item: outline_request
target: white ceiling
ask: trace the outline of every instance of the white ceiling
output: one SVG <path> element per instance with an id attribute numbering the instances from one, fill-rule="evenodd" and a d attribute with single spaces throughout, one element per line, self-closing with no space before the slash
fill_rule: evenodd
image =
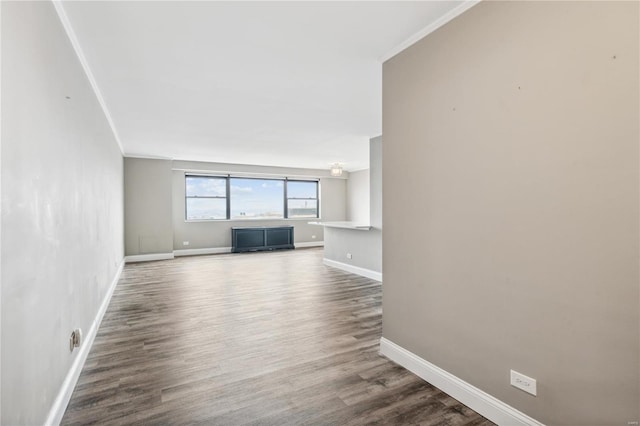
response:
<path id="1" fill-rule="evenodd" d="M 160 157 L 176 159 L 325 169 L 333 162 L 343 163 L 346 171 L 368 168 L 368 139 L 381 134 L 382 87 L 381 58 L 403 42 L 459 5 L 455 1 L 403 2 L 394 1 L 380 2 L 87 2 L 63 2 L 64 9 L 111 116 L 126 155 Z"/>

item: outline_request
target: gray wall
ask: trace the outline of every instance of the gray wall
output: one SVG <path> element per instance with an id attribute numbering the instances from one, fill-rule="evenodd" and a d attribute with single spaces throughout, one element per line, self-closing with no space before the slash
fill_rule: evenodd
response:
<path id="1" fill-rule="evenodd" d="M 373 229 L 368 231 L 352 229 L 326 227 L 325 232 L 324 258 L 330 260 L 357 267 L 367 269 L 374 272 L 381 272 L 381 231 Z M 352 256 L 349 260 L 347 256 L 348 253 Z"/>
<path id="2" fill-rule="evenodd" d="M 126 255 L 134 255 L 156 253 L 171 253 L 175 250 L 194 249 L 227 248 L 231 247 L 231 226 L 275 226 L 285 224 L 294 226 L 295 243 L 312 243 L 324 241 L 323 227 L 307 224 L 317 219 L 221 221 L 185 221 L 185 191 L 184 176 L 187 171 L 191 173 L 231 173 L 236 175 L 257 176 L 279 176 L 320 178 L 321 220 L 346 220 L 346 174 L 345 179 L 330 178 L 328 170 L 316 170 L 230 164 L 126 158 L 125 162 L 126 226 Z M 157 242 L 156 246 L 143 251 L 140 242 L 141 237 L 146 241 Z M 190 245 L 182 245 L 187 240 Z"/>
<path id="3" fill-rule="evenodd" d="M 639 164 L 639 3 L 631 2 L 483 2 L 383 64 L 384 192 L 384 301 L 383 336 L 544 423 L 556 425 L 622 425 L 639 420 Z M 537 398 L 508 385 L 511 368 L 538 380 Z"/>
<path id="4" fill-rule="evenodd" d="M 381 231 L 383 223 L 382 219 L 383 211 L 383 181 L 382 177 L 383 171 L 383 160 L 382 137 L 380 136 L 370 139 L 370 162 L 375 165 L 370 168 L 370 174 L 369 178 L 370 182 L 370 224 L 373 228 Z"/>
<path id="5" fill-rule="evenodd" d="M 359 171 L 350 173 L 347 183 L 347 220 L 357 222 L 368 223 L 370 219 L 370 196 L 369 191 L 370 187 L 369 176 L 369 169 Z"/>
<path id="6" fill-rule="evenodd" d="M 69 335 L 76 326 L 88 331 L 123 258 L 123 202 L 122 157 L 106 120 L 53 7 L 51 2 L 2 2 L 2 159 L 2 243 L 1 358 L 2 424 L 42 424 L 78 352 L 69 352 Z"/>
<path id="7" fill-rule="evenodd" d="M 325 228 L 325 239 L 324 258 L 330 260 L 361 268 L 367 269 L 376 272 L 382 272 L 382 136 L 370 139 L 369 199 L 370 203 L 370 218 L 364 222 L 370 222 L 372 229 L 368 231 L 342 228 Z M 351 259 L 347 258 L 347 253 L 352 255 Z"/>
<path id="8" fill-rule="evenodd" d="M 169 253 L 173 252 L 172 205 L 171 181 L 172 177 L 171 160 L 165 160 L 130 158 L 125 158 L 124 162 L 125 204 L 125 254 L 130 255 L 161 253 Z"/>

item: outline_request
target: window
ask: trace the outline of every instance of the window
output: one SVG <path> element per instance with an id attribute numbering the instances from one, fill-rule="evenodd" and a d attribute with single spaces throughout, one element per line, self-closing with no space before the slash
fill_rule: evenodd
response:
<path id="1" fill-rule="evenodd" d="M 230 220 L 307 218 L 319 218 L 318 180 L 297 180 L 229 177 L 190 175 L 186 174 L 185 179 L 185 220 Z"/>
<path id="2" fill-rule="evenodd" d="M 261 218 L 266 219 L 271 218 L 275 219 L 284 218 L 284 208 L 283 204 L 284 190 L 283 180 L 269 179 L 239 178 L 230 178 L 231 219 L 252 219 Z"/>
<path id="3" fill-rule="evenodd" d="M 192 176 L 188 175 L 185 177 L 186 191 L 186 220 L 204 220 L 227 219 L 228 215 L 227 192 L 227 178 L 208 176 Z"/>
<path id="4" fill-rule="evenodd" d="M 314 181 L 301 181 L 287 180 L 287 218 L 301 218 L 310 217 L 315 218 L 319 217 L 318 212 L 318 182 Z"/>

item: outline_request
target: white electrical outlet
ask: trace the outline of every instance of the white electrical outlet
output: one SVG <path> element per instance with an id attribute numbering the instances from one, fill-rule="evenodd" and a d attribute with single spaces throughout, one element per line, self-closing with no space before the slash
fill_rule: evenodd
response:
<path id="1" fill-rule="evenodd" d="M 189 246 L 190 242 L 189 244 L 189 241 L 183 241 L 183 246 Z"/>
<path id="2" fill-rule="evenodd" d="M 537 389 L 536 380 L 513 370 L 511 370 L 511 382 L 510 380 L 511 385 L 522 390 L 535 396 L 537 395 Z"/>
<path id="3" fill-rule="evenodd" d="M 82 342 L 82 330 L 79 328 L 72 331 L 69 342 L 70 347 L 70 351 L 74 351 L 74 348 L 79 347 Z"/>
<path id="4" fill-rule="evenodd" d="M 316 239 L 316 235 L 312 235 L 312 239 Z"/>
<path id="5" fill-rule="evenodd" d="M 351 253 L 347 253 L 346 256 L 348 259 L 352 259 L 352 255 Z"/>

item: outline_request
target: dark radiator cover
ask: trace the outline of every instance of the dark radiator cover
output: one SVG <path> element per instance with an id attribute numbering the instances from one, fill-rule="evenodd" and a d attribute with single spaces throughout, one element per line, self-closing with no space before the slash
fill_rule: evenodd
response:
<path id="1" fill-rule="evenodd" d="M 294 249 L 294 226 L 280 226 L 278 227 L 232 227 L 232 252 L 236 253 L 241 252 L 282 249 Z"/>

